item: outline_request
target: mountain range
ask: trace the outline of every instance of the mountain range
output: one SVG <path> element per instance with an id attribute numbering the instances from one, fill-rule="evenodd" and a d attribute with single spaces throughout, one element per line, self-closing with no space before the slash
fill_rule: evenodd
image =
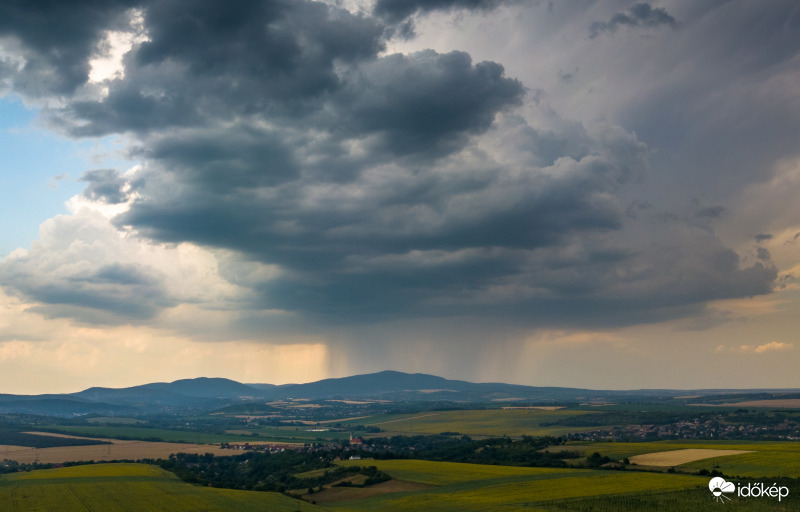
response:
<path id="1" fill-rule="evenodd" d="M 376 373 L 328 379 L 302 384 L 245 384 L 223 378 L 199 378 L 147 384 L 124 388 L 93 387 L 76 393 L 36 395 L 0 394 L 0 413 L 17 413 L 67 417 L 93 414 L 114 416 L 156 413 L 181 413 L 190 410 L 205 411 L 217 409 L 233 403 L 259 402 L 293 399 L 319 400 L 334 399 L 342 400 L 377 399 L 399 402 L 408 401 L 459 402 L 525 401 L 538 404 L 597 401 L 651 401 L 660 397 L 671 398 L 680 395 L 711 395 L 735 392 L 731 390 L 596 390 L 560 387 L 538 387 L 498 383 L 476 383 L 417 373 L 411 374 L 394 371 L 384 371 Z M 736 393 L 758 393 L 767 390 L 735 390 Z"/>

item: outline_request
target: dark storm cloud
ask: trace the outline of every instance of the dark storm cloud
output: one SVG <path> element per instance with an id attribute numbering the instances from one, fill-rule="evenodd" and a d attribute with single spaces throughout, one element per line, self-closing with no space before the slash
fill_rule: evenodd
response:
<path id="1" fill-rule="evenodd" d="M 50 109 L 50 120 L 75 137 L 128 133 L 135 141 L 130 153 L 143 161 L 139 170 L 124 179 L 112 171 L 87 172 L 85 197 L 110 203 L 136 198 L 114 222 L 152 240 L 173 243 L 187 242 L 234 251 L 243 259 L 278 267 L 273 276 L 241 278 L 236 269 L 221 267 L 223 277 L 254 292 L 251 307 L 305 313 L 329 323 L 445 315 L 487 315 L 537 325 L 575 321 L 588 325 L 635 323 L 667 318 L 701 307 L 703 301 L 769 292 L 776 271 L 764 261 L 743 269 L 737 255 L 714 238 L 710 222 L 724 213 L 718 206 L 696 211 L 692 219 L 652 214 L 653 205 L 640 200 L 626 212 L 615 195 L 644 174 L 649 150 L 635 135 L 607 124 L 570 122 L 541 105 L 542 126 L 533 126 L 514 111 L 524 100 L 525 88 L 496 62 L 475 62 L 464 52 L 382 55 L 387 31 L 382 20 L 307 1 L 252 1 L 223 4 L 212 1 L 164 1 L 145 5 L 142 15 L 148 41 L 136 44 L 124 58 L 124 75 L 105 82 L 106 95 L 82 94 Z M 122 265 L 72 271 L 66 262 L 54 268 L 43 252 L 5 265 L 1 283 L 47 306 L 51 314 L 83 317 L 90 309 L 139 320 L 174 304 L 151 269 Z M 494 7 L 501 2 L 378 2 L 375 12 L 395 21 L 421 10 Z M 612 26 L 670 24 L 663 11 L 638 3 Z"/>
<path id="2" fill-rule="evenodd" d="M 92 200 L 96 200 L 111 204 L 124 203 L 127 199 L 127 195 L 124 191 L 127 182 L 116 170 L 110 169 L 103 169 L 85 172 L 80 179 L 89 183 L 83 193 L 84 197 Z"/>
<path id="3" fill-rule="evenodd" d="M 375 15 L 386 19 L 392 22 L 398 22 L 418 12 L 426 13 L 431 11 L 459 9 L 480 10 L 491 10 L 501 5 L 514 2 L 514 0 L 377 0 L 372 11 Z"/>
<path id="4" fill-rule="evenodd" d="M 235 76 L 237 80 L 218 84 L 231 89 L 224 99 L 229 104 L 235 99 L 252 108 L 261 108 L 277 100 L 312 97 L 336 87 L 338 81 L 333 68 L 335 62 L 351 63 L 370 58 L 383 49 L 382 26 L 374 20 L 359 16 L 315 2 L 301 1 L 278 1 L 268 2 L 256 0 L 226 4 L 213 1 L 189 2 L 180 0 L 156 3 L 146 11 L 145 22 L 151 40 L 143 43 L 136 54 L 137 65 L 143 68 L 171 62 L 188 66 L 187 74 L 207 80 Z"/>
<path id="5" fill-rule="evenodd" d="M 368 169 L 339 184 L 317 179 L 294 181 L 232 196 L 202 181 L 182 182 L 179 188 L 162 180 L 169 175 L 155 170 L 140 177 L 142 198 L 116 222 L 133 226 L 150 237 L 171 242 L 190 240 L 202 244 L 235 249 L 263 262 L 281 265 L 288 273 L 264 282 L 237 283 L 255 289 L 264 301 L 262 306 L 323 315 L 331 322 L 411 315 L 457 314 L 460 310 L 495 314 L 515 310 L 515 316 L 542 319 L 537 315 L 521 313 L 526 303 L 551 312 L 556 303 L 566 307 L 569 298 L 587 294 L 601 284 L 593 273 L 574 279 L 586 269 L 625 264 L 631 255 L 622 249 L 585 250 L 585 257 L 568 261 L 558 256 L 569 235 L 609 232 L 621 228 L 622 211 L 608 194 L 633 177 L 645 149 L 635 138 L 620 132 L 584 134 L 585 142 L 571 147 L 574 157 L 552 158 L 556 148 L 564 149 L 563 134 L 543 134 L 526 125 L 516 133 L 505 132 L 509 153 L 519 144 L 529 148 L 553 146 L 543 159 L 534 154 L 526 156 L 530 162 L 544 162 L 545 168 L 532 166 L 520 174 L 502 168 L 490 158 L 464 160 L 463 152 L 416 162 L 412 168 L 393 166 L 383 173 Z M 546 309 L 541 293 L 559 298 Z M 496 299 L 489 295 L 491 289 L 500 290 Z M 552 256 L 540 260 L 539 252 Z"/>
<path id="6" fill-rule="evenodd" d="M 0 37 L 9 38 L 21 46 L 21 55 L 25 61 L 24 65 L 13 74 L 14 89 L 19 92 L 33 96 L 44 96 L 50 94 L 70 94 L 87 81 L 90 69 L 89 58 L 98 53 L 101 36 L 104 30 L 122 27 L 125 22 L 124 12 L 139 2 L 120 0 L 84 0 L 65 2 L 52 1 L 38 2 L 34 5 L 24 0 L 11 0 L 0 3 Z"/>
<path id="7" fill-rule="evenodd" d="M 626 11 L 614 14 L 608 22 L 594 22 L 589 26 L 590 38 L 594 38 L 603 32 L 614 33 L 621 26 L 630 26 L 635 27 L 639 26 L 651 28 L 666 25 L 672 28 L 678 27 L 677 21 L 663 8 L 654 8 L 650 5 L 646 3 L 639 3 L 634 5 Z"/>
<path id="8" fill-rule="evenodd" d="M 220 189 L 265 186 L 284 182 L 296 176 L 297 163 L 293 161 L 291 150 L 278 134 L 247 126 L 238 126 L 225 130 L 201 130 L 182 133 L 177 136 L 163 135 L 135 151 L 135 155 L 157 161 L 175 173 Z"/>
<path id="9" fill-rule="evenodd" d="M 763 242 L 766 241 L 773 239 L 773 235 L 771 234 L 756 234 L 754 238 L 757 243 Z"/>
<path id="10" fill-rule="evenodd" d="M 125 58 L 126 77 L 109 83 L 108 95 L 101 101 L 74 101 L 61 111 L 61 121 L 72 134 L 82 136 L 128 131 L 140 133 L 172 127 L 196 127 L 248 116 L 288 123 L 319 110 L 322 98 L 342 87 L 335 67 L 374 58 L 385 46 L 381 38 L 383 27 L 376 20 L 354 15 L 316 2 L 294 1 L 253 1 L 236 3 L 169 1 L 156 3 L 144 12 L 144 22 L 149 39 L 132 50 Z"/>
<path id="11" fill-rule="evenodd" d="M 429 50 L 408 56 L 396 54 L 374 61 L 358 69 L 335 100 L 334 111 L 335 121 L 356 136 L 375 134 L 381 137 L 381 146 L 395 155 L 407 155 L 422 152 L 447 153 L 464 145 L 468 135 L 486 131 L 499 111 L 521 103 L 524 89 L 519 81 L 504 77 L 503 66 L 493 62 L 481 62 L 473 65 L 471 57 L 464 52 L 453 52 L 443 55 Z"/>
<path id="12" fill-rule="evenodd" d="M 178 172 L 165 173 L 161 168 L 140 174 L 138 190 L 143 196 L 118 222 L 151 229 L 150 235 L 173 242 L 188 230 L 203 238 L 203 244 L 220 235 L 238 248 L 256 254 L 271 253 L 267 260 L 285 254 L 278 263 L 300 266 L 307 260 L 309 267 L 347 255 L 439 249 L 450 250 L 489 246 L 535 247 L 551 243 L 564 233 L 584 229 L 612 229 L 619 226 L 620 214 L 612 198 L 604 195 L 628 180 L 642 164 L 643 145 L 627 134 L 611 133 L 601 143 L 584 134 L 588 141 L 571 149 L 575 155 L 553 159 L 552 151 L 524 155 L 527 160 L 546 167 L 531 166 L 522 173 L 500 167 L 492 158 L 469 152 L 413 159 L 411 167 L 398 166 L 392 153 L 382 148 L 363 157 L 372 165 L 340 182 L 312 173 L 274 187 L 243 191 L 235 198 L 220 193 L 221 184 L 208 178 L 203 165 L 186 166 L 197 171 L 190 176 L 182 176 L 179 189 L 170 181 Z M 563 148 L 563 139 L 551 133 L 545 135 L 525 125 L 515 137 L 507 133 L 508 152 L 515 152 L 517 146 Z M 238 225 L 240 230 L 218 233 L 204 226 Z M 254 166 L 250 172 L 256 176 L 263 169 Z M 397 122 L 390 119 L 386 123 L 392 128 Z"/>

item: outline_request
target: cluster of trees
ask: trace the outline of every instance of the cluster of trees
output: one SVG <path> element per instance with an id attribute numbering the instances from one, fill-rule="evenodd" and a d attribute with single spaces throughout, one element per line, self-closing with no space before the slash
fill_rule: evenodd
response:
<path id="1" fill-rule="evenodd" d="M 598 468 L 612 461 L 608 456 L 603 456 L 598 452 L 594 452 L 586 458 L 586 465 L 591 468 Z"/>
<path id="2" fill-rule="evenodd" d="M 365 467 L 359 466 L 349 466 L 347 467 L 337 467 L 335 471 L 342 469 L 344 469 L 349 473 L 357 473 L 367 476 L 366 480 L 360 484 L 355 484 L 351 481 L 340 479 L 347 474 L 338 477 L 334 474 L 330 475 L 341 481 L 334 484 L 334 486 L 345 487 L 351 487 L 355 486 L 362 487 L 366 487 L 392 479 L 389 475 L 377 469 L 377 466 L 369 466 Z M 328 476 L 326 471 L 326 477 Z"/>
<path id="3" fill-rule="evenodd" d="M 181 453 L 170 455 L 169 459 L 156 462 L 161 467 L 176 474 L 180 478 L 187 482 L 215 487 L 248 490 L 275 491 L 282 492 L 301 484 L 293 474 L 323 466 L 312 462 L 307 455 L 296 452 L 287 451 L 275 454 L 250 452 L 241 455 L 224 457 L 216 457 L 211 454 L 202 455 Z"/>
<path id="4" fill-rule="evenodd" d="M 333 450 L 322 453 L 318 451 L 287 451 L 276 453 L 249 452 L 233 456 L 222 456 L 175 453 L 167 460 L 155 461 L 161 467 L 174 473 L 186 482 L 216 487 L 249 490 L 285 492 L 294 489 L 319 489 L 326 485 L 367 486 L 387 480 L 389 476 L 372 466 L 337 466 L 332 461 L 354 454 L 382 459 L 401 458 L 412 458 L 425 460 L 536 467 L 565 467 L 564 459 L 579 457 L 572 451 L 542 451 L 546 447 L 562 445 L 563 438 L 526 436 L 517 441 L 507 437 L 478 440 L 474 440 L 467 436 L 441 434 L 368 439 L 363 450 Z M 347 477 L 356 474 L 367 476 L 357 484 Z"/>
<path id="5" fill-rule="evenodd" d="M 284 492 L 294 489 L 314 489 L 339 481 L 353 475 L 362 474 L 368 478 L 359 486 L 369 485 L 390 479 L 388 475 L 379 471 L 375 467 L 347 466 L 333 466 L 331 456 L 321 456 L 317 453 L 293 451 L 288 451 L 277 453 L 266 453 L 250 452 L 234 456 L 215 456 L 211 454 L 202 455 L 181 453 L 170 455 L 169 459 L 156 461 L 159 466 L 174 473 L 184 481 L 207 486 L 245 490 Z M 325 472 L 315 472 L 309 477 L 297 476 L 316 469 L 325 469 Z"/>
<path id="6" fill-rule="evenodd" d="M 0 462 L 0 474 L 9 473 L 14 473 L 22 471 L 28 472 L 33 470 L 44 469 L 50 469 L 54 466 L 49 463 L 44 464 L 36 462 L 31 464 L 25 463 L 20 463 L 16 461 L 7 459 Z"/>
<path id="7" fill-rule="evenodd" d="M 546 447 L 563 445 L 564 439 L 555 437 L 536 437 L 526 436 L 516 441 L 508 437 L 474 440 L 469 437 L 445 433 L 437 435 L 401 436 L 374 438 L 365 441 L 370 448 L 370 455 L 380 459 L 393 458 L 411 458 L 427 460 L 484 464 L 536 467 L 564 467 L 568 464 L 563 460 L 578 457 L 573 451 L 562 450 L 558 451 L 542 451 Z"/>

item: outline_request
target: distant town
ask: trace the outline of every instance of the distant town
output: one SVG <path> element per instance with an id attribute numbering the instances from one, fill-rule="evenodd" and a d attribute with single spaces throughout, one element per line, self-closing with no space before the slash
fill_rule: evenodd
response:
<path id="1" fill-rule="evenodd" d="M 666 424 L 651 424 L 616 426 L 610 429 L 601 429 L 575 433 L 567 435 L 568 440 L 593 441 L 611 440 L 620 442 L 641 441 L 652 441 L 674 439 L 731 440 L 753 440 L 800 441 L 800 423 L 786 419 L 777 424 L 761 424 L 757 423 L 735 424 L 727 424 L 723 422 L 724 416 L 720 415 L 718 419 L 697 419 Z"/>

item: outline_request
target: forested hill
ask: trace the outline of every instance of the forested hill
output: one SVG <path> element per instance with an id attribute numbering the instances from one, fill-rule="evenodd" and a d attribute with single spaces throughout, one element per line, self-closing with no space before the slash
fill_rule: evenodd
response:
<path id="1" fill-rule="evenodd" d="M 499 383 L 479 383 L 449 379 L 427 374 L 383 371 L 375 373 L 328 379 L 302 384 L 246 384 L 223 378 L 199 378 L 147 384 L 124 388 L 93 387 L 76 393 L 40 395 L 0 395 L 0 413 L 17 413 L 69 417 L 95 414 L 111 416 L 215 410 L 232 404 L 281 400 L 384 400 L 392 402 L 460 402 L 505 404 L 512 406 L 517 402 L 529 405 L 543 405 L 576 403 L 636 402 L 671 401 L 681 397 L 697 401 L 710 400 L 719 405 L 732 400 L 756 399 L 763 400 L 780 396 L 794 398 L 798 390 L 648 390 L 614 391 L 559 387 L 538 387 Z"/>

